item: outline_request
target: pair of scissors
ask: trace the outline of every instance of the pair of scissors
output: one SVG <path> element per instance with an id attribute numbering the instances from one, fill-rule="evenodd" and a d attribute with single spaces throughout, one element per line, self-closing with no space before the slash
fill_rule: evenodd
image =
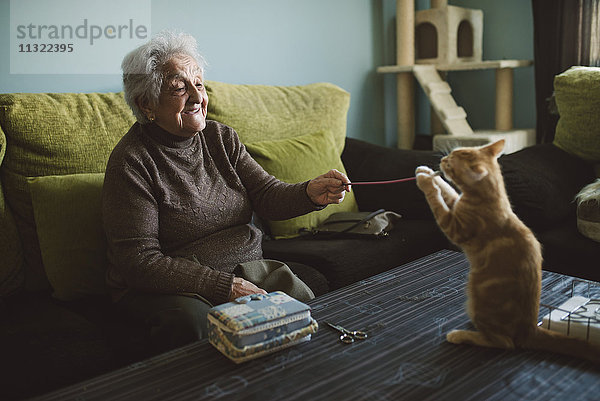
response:
<path id="1" fill-rule="evenodd" d="M 357 340 L 365 340 L 368 336 L 366 332 L 360 331 L 352 331 L 348 330 L 341 326 L 333 324 L 329 322 L 326 322 L 330 327 L 342 333 L 340 337 L 339 336 L 340 341 L 346 344 L 350 344 Z"/>

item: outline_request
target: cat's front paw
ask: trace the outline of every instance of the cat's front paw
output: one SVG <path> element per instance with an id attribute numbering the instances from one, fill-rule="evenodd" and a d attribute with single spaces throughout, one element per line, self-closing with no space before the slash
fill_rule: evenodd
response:
<path id="1" fill-rule="evenodd" d="M 433 187 L 433 183 L 434 171 L 430 168 L 426 166 L 418 166 L 415 172 L 416 176 L 416 183 L 418 188 L 422 191 L 429 190 Z"/>
<path id="2" fill-rule="evenodd" d="M 430 168 L 427 166 L 420 166 L 416 168 L 415 173 L 418 177 L 419 174 L 432 175 L 434 174 L 434 171 Z"/>

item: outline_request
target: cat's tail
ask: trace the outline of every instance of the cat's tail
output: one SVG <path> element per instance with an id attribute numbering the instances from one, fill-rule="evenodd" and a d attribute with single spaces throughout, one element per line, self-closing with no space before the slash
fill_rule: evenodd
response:
<path id="1" fill-rule="evenodd" d="M 535 333 L 522 347 L 537 350 L 542 350 L 587 360 L 595 364 L 600 365 L 600 347 L 584 340 L 567 336 L 564 334 L 548 330 L 541 327 L 536 327 Z"/>

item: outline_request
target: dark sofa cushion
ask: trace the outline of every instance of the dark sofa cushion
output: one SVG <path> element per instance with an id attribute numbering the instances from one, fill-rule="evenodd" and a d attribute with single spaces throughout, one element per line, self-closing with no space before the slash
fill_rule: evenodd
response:
<path id="1" fill-rule="evenodd" d="M 363 279 L 432 253 L 449 245 L 447 241 L 433 220 L 417 220 L 401 219 L 388 237 L 379 239 L 315 239 L 311 237 L 304 237 L 282 240 L 268 240 L 263 242 L 263 252 L 265 258 L 301 263 L 312 267 L 321 272 L 329 282 L 329 288 L 333 290 Z"/>
<path id="2" fill-rule="evenodd" d="M 571 218 L 575 221 L 576 206 L 574 202 L 575 195 L 586 185 L 592 182 L 595 178 L 592 166 L 581 159 L 571 155 L 551 144 L 540 144 L 500 157 L 499 162 L 501 166 L 508 194 L 516 214 L 532 229 L 537 230 L 552 227 L 559 223 L 567 218 Z"/>
<path id="3" fill-rule="evenodd" d="M 515 212 L 534 232 L 543 246 L 544 269 L 588 279 L 600 280 L 600 269 L 595 268 L 600 252 L 600 245 L 577 232 L 575 195 L 586 185 L 595 180 L 593 166 L 577 157 L 573 156 L 551 144 L 540 144 L 500 157 L 499 162 L 502 169 L 508 194 Z M 431 151 L 408 151 L 386 148 L 348 138 L 342 158 L 352 181 L 401 178 L 413 175 L 416 166 L 424 164 L 436 170 L 442 155 Z M 374 210 L 380 206 L 401 213 L 406 219 L 415 218 L 433 219 L 423 195 L 412 182 L 395 185 L 353 187 L 360 210 Z"/>
<path id="4" fill-rule="evenodd" d="M 96 326 L 81 316 L 54 303 L 48 295 L 28 294 L 21 294 L 3 301 L 3 306 L 0 310 L 0 352 L 2 363 L 2 373 L 0 377 L 0 399 L 20 399 L 40 394 L 110 371 L 116 367 L 114 352 Z"/>
<path id="5" fill-rule="evenodd" d="M 351 181 L 367 181 L 388 180 L 411 177 L 415 177 L 415 170 L 418 166 L 425 165 L 435 169 L 439 168 L 439 162 L 442 155 L 436 152 L 430 151 L 403 150 L 379 146 L 355 139 L 347 138 L 342 160 Z M 433 219 L 432 214 L 422 192 L 417 187 L 414 181 L 384 185 L 354 186 L 353 189 L 360 211 L 374 211 L 381 208 L 399 213 L 406 219 Z"/>
<path id="6" fill-rule="evenodd" d="M 569 275 L 580 278 L 589 280 L 600 281 L 600 244 L 580 234 L 577 228 L 577 223 L 575 218 L 569 218 L 549 229 L 537 231 L 536 235 L 543 246 L 543 269 Z"/>
<path id="7" fill-rule="evenodd" d="M 578 157 L 573 156 L 551 144 L 540 144 L 500 157 L 499 161 L 502 169 L 508 194 L 515 212 L 529 227 L 537 229 L 548 228 L 575 214 L 574 197 L 584 186 L 592 182 L 595 177 L 592 166 Z M 387 148 L 348 138 L 342 159 L 351 180 L 356 181 L 386 180 L 413 176 L 416 166 L 425 165 L 437 170 L 442 154 L 431 151 L 418 151 Z M 399 184 L 353 187 L 360 210 L 369 211 L 381 208 L 398 212 L 406 218 L 432 218 L 431 213 L 422 193 L 413 182 Z"/>

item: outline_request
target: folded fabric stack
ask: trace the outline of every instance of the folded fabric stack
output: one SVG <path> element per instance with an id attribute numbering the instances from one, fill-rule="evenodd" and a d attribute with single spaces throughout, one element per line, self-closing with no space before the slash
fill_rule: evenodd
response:
<path id="1" fill-rule="evenodd" d="M 311 316 L 309 306 L 280 291 L 264 294 L 254 294 L 238 298 L 234 301 L 213 307 L 208 313 L 208 338 L 210 343 L 226 356 L 237 363 L 256 358 L 308 340 L 318 330 L 318 324 Z"/>

